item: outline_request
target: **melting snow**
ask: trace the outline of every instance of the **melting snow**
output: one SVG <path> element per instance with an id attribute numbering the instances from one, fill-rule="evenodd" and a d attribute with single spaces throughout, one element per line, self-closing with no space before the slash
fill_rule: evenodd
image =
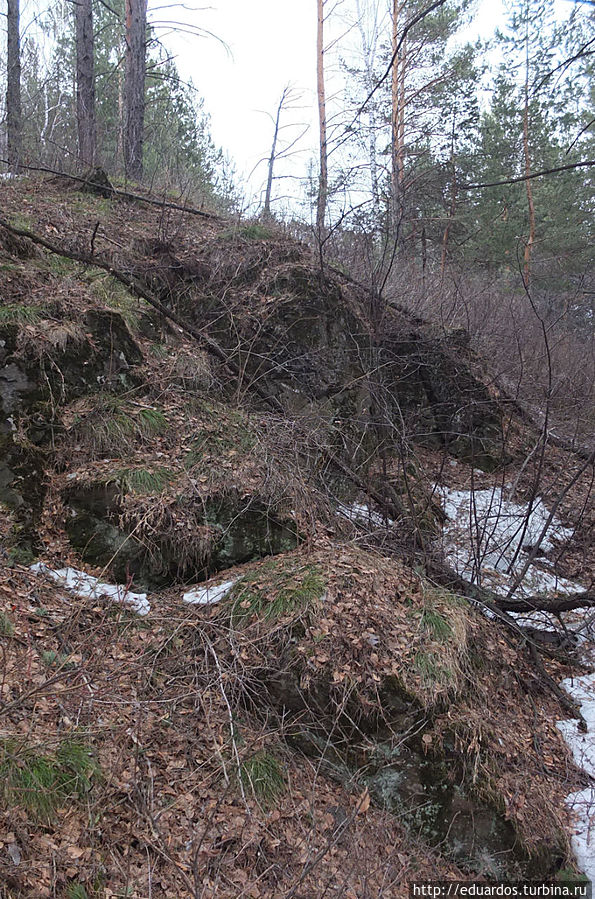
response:
<path id="1" fill-rule="evenodd" d="M 561 685 L 566 691 L 579 705 L 589 730 L 585 733 L 578 730 L 576 720 L 567 720 L 558 722 L 557 726 L 569 746 L 576 764 L 595 779 L 595 675 L 584 675 L 580 677 L 564 680 Z M 579 866 L 591 880 L 595 882 L 595 786 L 591 786 L 567 796 L 566 803 L 577 818 L 572 840 L 572 844 Z"/>
<path id="2" fill-rule="evenodd" d="M 64 569 L 54 570 L 40 562 L 31 566 L 31 570 L 39 574 L 44 574 L 77 596 L 84 598 L 106 598 L 129 605 L 138 615 L 145 615 L 149 613 L 150 607 L 146 594 L 132 593 L 123 586 L 101 583 L 94 577 L 76 569 L 68 567 Z"/>
<path id="3" fill-rule="evenodd" d="M 443 530 L 446 557 L 451 565 L 465 579 L 484 586 L 501 595 L 507 595 L 524 566 L 530 549 L 539 543 L 542 554 L 552 551 L 556 541 L 563 542 L 573 536 L 573 530 L 564 527 L 554 515 L 548 525 L 549 513 L 542 501 L 538 498 L 531 508 L 506 500 L 501 489 L 469 491 L 455 490 L 439 486 L 437 490 L 449 520 Z M 576 765 L 595 779 L 595 673 L 563 681 L 561 685 L 580 706 L 588 728 L 587 733 L 579 732 L 576 719 L 561 721 L 556 724 L 572 752 Z M 595 785 L 567 796 L 566 802 L 576 818 L 572 844 L 579 866 L 591 880 L 595 882 Z M 531 563 L 515 593 L 519 597 L 540 594 L 565 594 L 583 592 L 585 587 L 557 575 L 550 565 L 549 570 Z M 528 624 L 546 630 L 559 630 L 559 622 L 547 612 L 514 613 L 519 624 Z M 584 623 L 574 621 L 567 626 L 579 632 L 585 630 Z M 582 649 L 587 650 L 585 635 L 581 634 Z"/>
<path id="4" fill-rule="evenodd" d="M 541 499 L 536 499 L 530 511 L 527 505 L 519 504 L 506 500 L 500 488 L 478 490 L 474 492 L 437 487 L 448 520 L 443 530 L 446 556 L 453 568 L 466 580 L 483 585 L 499 594 L 506 594 L 525 563 L 528 551 L 539 543 L 540 553 L 544 554 L 554 549 L 554 541 L 564 542 L 573 536 L 573 530 L 564 527 L 554 515 L 548 526 L 549 513 Z M 550 568 L 539 567 L 533 563 L 529 567 L 517 592 L 518 596 L 553 593 L 575 593 L 584 590 L 581 585 L 560 577 Z"/>
<path id="5" fill-rule="evenodd" d="M 183 594 L 183 600 L 185 603 L 201 605 L 210 605 L 218 602 L 228 594 L 235 582 L 235 579 L 218 585 L 202 588 L 195 588 L 190 591 Z"/>

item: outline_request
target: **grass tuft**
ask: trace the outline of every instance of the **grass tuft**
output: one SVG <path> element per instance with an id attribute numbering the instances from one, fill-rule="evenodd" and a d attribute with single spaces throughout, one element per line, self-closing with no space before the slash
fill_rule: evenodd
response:
<path id="1" fill-rule="evenodd" d="M 69 653 L 60 653 L 53 650 L 46 650 L 41 653 L 42 662 L 48 667 L 55 668 L 71 668 L 76 667 L 75 663 L 69 661 L 70 657 Z"/>
<path id="2" fill-rule="evenodd" d="M 155 357 L 159 359 L 166 359 L 169 355 L 169 350 L 167 345 L 163 343 L 158 343 L 156 342 L 151 344 L 149 348 L 149 352 Z"/>
<path id="3" fill-rule="evenodd" d="M 269 565 L 249 574 L 240 579 L 229 594 L 231 605 L 231 618 L 234 625 L 241 624 L 254 617 L 269 620 L 277 619 L 307 608 L 315 603 L 324 594 L 326 583 L 316 566 L 303 566 L 293 569 L 280 569 L 274 562 Z M 267 577 L 268 570 L 272 570 L 272 576 Z"/>
<path id="4" fill-rule="evenodd" d="M 125 453 L 138 442 L 160 434 L 166 430 L 168 423 L 166 417 L 160 410 L 149 408 L 138 409 L 132 406 L 122 397 L 103 392 L 96 397 L 93 410 L 75 424 L 78 438 L 89 444 L 98 453 L 112 452 L 117 453 Z"/>
<path id="5" fill-rule="evenodd" d="M 141 494 L 157 494 L 162 492 L 168 484 L 172 482 L 174 475 L 172 470 L 164 467 L 160 467 L 152 470 L 140 468 L 132 469 L 124 469 L 116 473 L 116 477 L 125 489 L 129 491 Z"/>
<path id="6" fill-rule="evenodd" d="M 274 232 L 269 228 L 257 222 L 253 222 L 239 227 L 235 229 L 230 229 L 222 234 L 222 239 L 232 240 L 236 239 L 251 240 L 269 240 L 275 237 Z"/>
<path id="7" fill-rule="evenodd" d="M 0 307 L 0 325 L 17 325 L 34 324 L 41 320 L 42 316 L 42 311 L 41 307 L 35 306 L 28 306 L 21 304 L 8 304 Z"/>
<path id="8" fill-rule="evenodd" d="M 124 285 L 102 271 L 98 276 L 93 278 L 92 285 L 93 291 L 100 301 L 110 308 L 118 312 L 130 330 L 137 331 L 139 326 L 141 301 L 130 293 Z"/>
<path id="9" fill-rule="evenodd" d="M 415 657 L 414 664 L 421 677 L 422 683 L 426 686 L 448 686 L 453 680 L 453 673 L 435 653 L 427 652 L 418 652 Z"/>
<path id="10" fill-rule="evenodd" d="M 214 456 L 219 456 L 233 453 L 247 455 L 255 447 L 257 440 L 257 435 L 248 416 L 240 410 L 231 410 L 201 402 L 200 413 L 205 416 L 207 423 L 193 443 L 184 460 L 184 465 L 188 470 L 210 464 L 210 460 Z"/>
<path id="11" fill-rule="evenodd" d="M 281 763 L 276 757 L 264 750 L 254 754 L 241 765 L 240 774 L 244 789 L 249 791 L 257 798 L 266 803 L 272 803 L 285 789 L 285 777 Z"/>
<path id="12" fill-rule="evenodd" d="M 160 410 L 154 409 L 142 409 L 138 415 L 138 428 L 146 435 L 156 435 L 162 433 L 167 427 L 167 420 L 164 414 Z"/>
<path id="13" fill-rule="evenodd" d="M 82 798 L 90 791 L 94 779 L 101 772 L 87 745 L 79 740 L 63 740 L 54 753 L 42 754 L 12 739 L 0 740 L 0 791 L 4 800 L 12 806 L 22 806 L 37 820 L 50 824 L 61 806 L 69 799 Z"/>
<path id="14" fill-rule="evenodd" d="M 430 606 L 425 606 L 422 611 L 421 620 L 423 629 L 435 639 L 439 641 L 445 641 L 450 639 L 453 635 L 453 627 L 449 621 L 435 609 Z"/>
<path id="15" fill-rule="evenodd" d="M 89 899 L 89 896 L 85 888 L 82 884 L 78 883 L 73 883 L 68 885 L 65 895 L 66 899 Z"/>

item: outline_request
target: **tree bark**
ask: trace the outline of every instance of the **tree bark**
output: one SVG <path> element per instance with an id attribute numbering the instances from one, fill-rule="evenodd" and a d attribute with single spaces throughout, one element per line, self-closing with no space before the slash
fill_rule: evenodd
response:
<path id="1" fill-rule="evenodd" d="M 392 226 L 396 236 L 399 235 L 403 214 L 403 182 L 404 162 L 403 158 L 405 131 L 405 97 L 406 39 L 399 40 L 399 23 L 402 6 L 400 0 L 393 0 L 392 19 L 392 44 L 393 60 L 391 90 L 391 212 Z"/>
<path id="2" fill-rule="evenodd" d="M 324 228 L 328 195 L 328 160 L 327 137 L 326 102 L 324 72 L 324 0 L 317 0 L 317 89 L 319 120 L 319 144 L 320 162 L 316 222 L 317 231 L 320 236 L 323 232 Z"/>
<path id="3" fill-rule="evenodd" d="M 457 186 L 455 156 L 455 141 L 456 137 L 455 120 L 455 113 L 453 112 L 451 131 L 450 164 L 452 183 L 451 184 L 451 197 L 450 202 L 449 217 L 443 233 L 440 272 L 441 282 L 444 278 L 447 262 L 448 244 L 451 225 L 454 219 L 456 210 L 457 194 Z"/>
<path id="4" fill-rule="evenodd" d="M 92 6 L 92 0 L 76 0 L 75 7 L 76 47 L 76 90 L 77 112 L 78 146 L 80 160 L 90 167 L 95 165 L 97 148 L 95 102 L 94 53 L 94 40 Z"/>
<path id="5" fill-rule="evenodd" d="M 523 124 L 523 146 L 525 170 L 525 181 L 529 218 L 529 234 L 524 251 L 524 279 L 526 287 L 530 287 L 532 249 L 535 241 L 536 228 L 535 219 L 535 211 L 531 173 L 531 163 L 529 143 L 529 69 L 530 65 L 529 58 L 529 16 L 527 11 L 525 42 L 525 72 L 524 95 Z"/>
<path id="6" fill-rule="evenodd" d="M 9 168 L 12 172 L 17 173 L 22 159 L 22 117 L 21 94 L 20 27 L 20 15 L 19 0 L 7 0 L 7 88 L 6 95 L 7 117 L 7 155 Z"/>
<path id="7" fill-rule="evenodd" d="M 124 160 L 126 177 L 141 181 L 143 172 L 143 143 L 145 100 L 146 50 L 146 30 L 147 0 L 126 0 L 126 65 L 124 95 L 124 112 L 125 116 L 124 139 Z"/>

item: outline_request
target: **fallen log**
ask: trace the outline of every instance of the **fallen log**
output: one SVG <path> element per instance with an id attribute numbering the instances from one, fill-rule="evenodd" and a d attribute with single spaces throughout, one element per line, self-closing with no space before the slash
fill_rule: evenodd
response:
<path id="1" fill-rule="evenodd" d="M 535 611 L 542 611 L 554 614 L 581 608 L 587 608 L 595 606 L 595 593 L 589 590 L 557 596 L 536 595 L 528 597 L 516 597 L 500 596 L 487 588 L 478 586 L 469 582 L 444 563 L 435 559 L 426 562 L 426 569 L 429 576 L 442 586 L 476 601 L 491 609 L 506 613 L 525 613 Z"/>

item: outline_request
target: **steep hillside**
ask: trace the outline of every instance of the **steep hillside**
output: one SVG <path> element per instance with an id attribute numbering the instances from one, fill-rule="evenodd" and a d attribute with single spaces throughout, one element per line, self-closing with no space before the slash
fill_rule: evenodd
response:
<path id="1" fill-rule="evenodd" d="M 589 589 L 593 567 L 588 498 L 593 462 L 551 447 L 536 455 L 533 432 L 489 384 L 462 331 L 444 334 L 376 297 L 339 272 L 320 271 L 307 248 L 258 224 L 227 221 L 146 197 L 83 192 L 69 180 L 18 180 L 0 184 L 0 491 L 4 568 L 1 578 L 0 869 L 6 896 L 383 897 L 406 895 L 408 881 L 454 877 L 557 877 L 574 870 L 566 796 L 588 782 L 572 762 L 555 723 L 574 709 L 555 684 L 581 665 L 571 645 L 545 647 L 543 658 L 514 619 L 489 618 L 465 596 L 464 572 L 441 551 L 448 511 L 442 491 L 513 484 L 517 495 L 535 502 L 535 462 L 539 456 L 539 492 L 574 531 L 545 561 Z"/>

